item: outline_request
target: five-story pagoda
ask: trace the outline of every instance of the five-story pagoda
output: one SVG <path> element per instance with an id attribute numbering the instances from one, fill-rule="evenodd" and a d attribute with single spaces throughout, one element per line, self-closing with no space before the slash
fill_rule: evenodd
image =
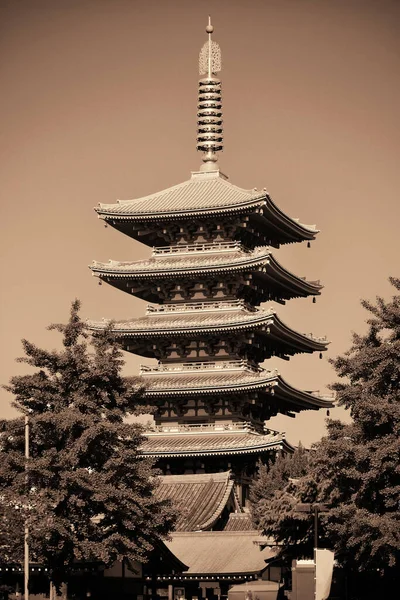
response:
<path id="1" fill-rule="evenodd" d="M 318 232 L 314 227 L 304 225 L 284 214 L 275 204 L 265 190 L 245 190 L 233 185 L 219 169 L 217 155 L 223 148 L 223 128 L 220 72 L 221 54 L 218 44 L 210 38 L 214 28 L 207 26 L 208 39 L 200 53 L 200 79 L 198 84 L 197 149 L 203 153 L 203 165 L 187 181 L 143 198 L 99 206 L 96 210 L 100 218 L 118 230 L 152 248 L 150 258 L 137 261 L 94 263 L 91 268 L 94 275 L 117 288 L 149 302 L 145 316 L 114 322 L 113 329 L 125 350 L 158 361 L 157 365 L 142 367 L 140 377 L 147 403 L 156 407 L 154 431 L 149 432 L 143 452 L 156 458 L 165 475 L 162 488 L 165 494 L 178 499 L 185 497 L 186 513 L 177 525 L 180 530 L 247 528 L 249 524 L 232 525 L 232 514 L 243 514 L 249 485 L 259 456 L 291 449 L 284 436 L 267 428 L 265 422 L 278 413 L 294 416 L 298 411 L 330 407 L 331 402 L 312 393 L 296 389 L 284 380 L 276 369 L 261 368 L 260 364 L 274 356 L 286 360 L 296 353 L 320 353 L 328 348 L 326 339 L 300 333 L 282 322 L 274 307 L 259 308 L 265 302 L 283 303 L 294 298 L 320 295 L 321 287 L 318 281 L 308 281 L 290 272 L 275 259 L 272 250 L 283 244 L 312 241 Z M 88 323 L 92 330 L 103 329 L 106 321 Z"/>

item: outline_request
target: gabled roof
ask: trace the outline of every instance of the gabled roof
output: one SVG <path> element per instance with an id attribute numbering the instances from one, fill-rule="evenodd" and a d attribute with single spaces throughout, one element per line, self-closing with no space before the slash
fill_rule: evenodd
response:
<path id="1" fill-rule="evenodd" d="M 165 543 L 175 555 L 189 566 L 188 575 L 195 574 L 202 575 L 253 574 L 261 573 L 267 566 L 266 561 L 272 558 L 275 554 L 274 548 L 270 547 L 261 548 L 259 543 L 260 537 L 259 533 L 254 531 L 235 532 L 225 531 L 208 531 L 206 532 L 182 532 L 172 533 L 171 540 Z"/>
<path id="2" fill-rule="evenodd" d="M 158 458 L 191 457 L 199 457 L 225 455 L 256 454 L 284 448 L 290 451 L 294 450 L 286 441 L 283 433 L 272 433 L 262 434 L 243 431 L 194 433 L 146 433 L 146 439 L 140 448 L 144 455 Z"/>
<path id="3" fill-rule="evenodd" d="M 314 239 L 318 231 L 314 226 L 301 224 L 297 219 L 290 218 L 275 205 L 266 191 L 246 190 L 233 185 L 219 171 L 207 172 L 193 172 L 191 179 L 159 192 L 138 199 L 119 201 L 115 204 L 101 204 L 95 209 L 99 216 L 117 227 L 122 221 L 151 222 L 158 222 L 180 218 L 185 219 L 213 215 L 255 214 L 260 220 L 265 219 L 265 224 L 261 223 L 261 228 L 273 230 L 279 243 L 286 243 Z"/>
<path id="4" fill-rule="evenodd" d="M 322 287 L 319 281 L 307 281 L 304 277 L 299 277 L 281 266 L 272 255 L 269 247 L 264 246 L 258 247 L 251 251 L 240 248 L 230 251 L 216 251 L 212 253 L 203 253 L 199 244 L 199 251 L 187 253 L 181 252 L 166 254 L 155 254 L 152 258 L 138 261 L 126 261 L 122 262 L 111 260 L 107 263 L 94 261 L 90 268 L 95 275 L 113 285 L 120 286 L 126 291 L 130 291 L 126 284 L 131 281 L 170 279 L 176 281 L 194 278 L 216 276 L 232 273 L 252 273 L 256 275 L 258 284 L 262 286 L 272 286 L 278 289 L 284 299 L 296 297 L 320 294 Z"/>
<path id="5" fill-rule="evenodd" d="M 245 531 L 254 531 L 254 529 L 251 518 L 250 514 L 246 512 L 241 513 L 237 512 L 235 513 L 231 513 L 227 522 L 224 528 L 224 531 L 229 531 L 231 532 L 236 531 L 240 532 Z"/>
<path id="6" fill-rule="evenodd" d="M 129 346 L 135 342 L 143 339 L 150 340 L 186 336 L 194 339 L 200 337 L 217 334 L 221 336 L 240 331 L 252 332 L 270 346 L 278 346 L 286 355 L 301 352 L 326 351 L 328 342 L 325 338 L 318 338 L 311 335 L 300 333 L 286 326 L 279 318 L 273 309 L 267 310 L 256 309 L 245 306 L 238 306 L 237 310 L 189 311 L 153 312 L 146 316 L 126 321 L 120 321 L 112 324 L 112 331 L 120 338 L 124 338 Z M 101 330 L 106 327 L 107 321 L 88 321 L 87 325 L 92 330 Z M 135 347 L 128 349 L 135 352 Z"/>
<path id="7" fill-rule="evenodd" d="M 159 477 L 161 481 L 156 493 L 158 498 L 162 500 L 169 499 L 178 511 L 179 516 L 175 527 L 176 531 L 193 531 L 206 530 L 212 527 L 220 517 L 227 503 L 232 492 L 234 481 L 230 477 L 230 472 L 201 474 L 167 475 Z"/>

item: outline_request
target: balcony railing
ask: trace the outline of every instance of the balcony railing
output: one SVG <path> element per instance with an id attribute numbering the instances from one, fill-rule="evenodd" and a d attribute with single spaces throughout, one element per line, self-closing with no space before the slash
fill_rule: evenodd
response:
<path id="1" fill-rule="evenodd" d="M 179 313 L 188 312 L 209 311 L 224 310 L 222 311 L 236 310 L 247 306 L 243 300 L 239 299 L 240 300 L 208 302 L 197 302 L 177 304 L 154 305 L 148 304 L 147 307 L 146 314 L 163 313 Z"/>
<path id="2" fill-rule="evenodd" d="M 215 243 L 211 242 L 203 243 L 185 244 L 172 246 L 156 247 L 153 248 L 153 256 L 160 255 L 183 254 L 200 252 L 203 253 L 223 252 L 224 251 L 229 252 L 240 250 L 241 246 L 240 242 L 237 242 L 217 242 Z"/>
<path id="3" fill-rule="evenodd" d="M 262 428 L 263 433 L 267 435 L 284 435 L 283 433 L 266 427 L 260 428 L 248 421 L 244 421 L 242 422 L 234 422 L 224 423 L 220 422 L 210 423 L 192 423 L 182 424 L 180 423 L 159 425 L 155 425 L 146 433 L 157 433 L 161 434 L 176 433 L 199 433 L 203 432 L 207 433 L 216 432 L 259 432 Z"/>
<path id="4" fill-rule="evenodd" d="M 192 362 L 172 364 L 160 364 L 155 366 L 141 365 L 140 368 L 140 373 L 145 374 L 149 373 L 154 374 L 166 374 L 188 372 L 192 373 L 194 372 L 231 370 L 250 371 L 256 373 L 264 371 L 264 369 L 245 360 L 233 360 L 231 361 L 218 361 L 196 362 Z"/>

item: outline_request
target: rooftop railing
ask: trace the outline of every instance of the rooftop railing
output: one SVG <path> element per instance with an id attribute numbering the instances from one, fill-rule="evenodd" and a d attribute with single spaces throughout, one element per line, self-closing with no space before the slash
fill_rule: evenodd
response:
<path id="1" fill-rule="evenodd" d="M 225 251 L 236 251 L 241 249 L 241 245 L 240 242 L 235 241 L 231 242 L 212 242 L 202 243 L 184 244 L 172 246 L 157 247 L 153 247 L 153 256 L 160 255 L 183 254 L 190 253 L 203 252 L 201 253 L 207 252 L 211 253 Z"/>
<path id="2" fill-rule="evenodd" d="M 150 429 L 149 428 L 148 433 L 159 433 L 163 434 L 174 433 L 181 433 L 185 432 L 189 433 L 204 432 L 208 433 L 213 432 L 262 432 L 267 435 L 285 435 L 281 432 L 266 427 L 258 426 L 248 421 L 244 421 L 240 422 L 220 423 L 189 423 L 185 424 L 177 423 L 173 424 L 155 425 Z"/>
<path id="3" fill-rule="evenodd" d="M 335 392 L 329 392 L 331 393 L 326 392 L 322 392 L 322 394 L 320 390 L 312 390 L 307 393 L 310 393 L 312 395 L 321 399 L 331 400 L 335 400 L 336 396 Z"/>
<path id="4" fill-rule="evenodd" d="M 328 340 L 327 336 L 316 336 L 311 333 L 303 333 L 304 336 L 312 340 L 319 342 L 327 342 Z"/>
<path id="5" fill-rule="evenodd" d="M 154 374 L 164 374 L 188 372 L 192 373 L 201 371 L 214 371 L 231 370 L 250 371 L 256 373 L 264 371 L 264 369 L 245 360 L 234 360 L 230 361 L 218 361 L 196 362 L 161 364 L 155 366 L 141 365 L 140 368 L 140 373 L 143 374 L 149 373 Z"/>
<path id="6" fill-rule="evenodd" d="M 235 310 L 242 308 L 247 307 L 246 303 L 240 299 L 238 300 L 210 302 L 197 302 L 177 304 L 154 305 L 148 304 L 147 307 L 146 314 L 163 313 L 179 313 L 188 312 L 209 311 L 224 310 L 222 311 Z"/>

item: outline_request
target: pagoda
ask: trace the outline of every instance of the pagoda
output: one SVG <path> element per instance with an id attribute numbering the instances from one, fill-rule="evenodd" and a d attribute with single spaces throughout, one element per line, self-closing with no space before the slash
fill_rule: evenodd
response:
<path id="1" fill-rule="evenodd" d="M 154 457 L 163 474 L 159 494 L 173 499 L 183 508 L 176 529 L 184 536 L 189 532 L 249 532 L 251 525 L 246 507 L 249 489 L 259 459 L 266 461 L 277 453 L 294 451 L 283 435 L 268 428 L 268 420 L 279 413 L 292 416 L 301 411 L 331 407 L 331 400 L 291 386 L 277 370 L 261 364 L 273 357 L 288 360 L 297 353 L 321 353 L 327 349 L 327 339 L 296 331 L 280 319 L 275 305 L 300 297 L 314 299 L 321 293 L 322 284 L 295 275 L 278 262 L 274 253 L 281 245 L 304 242 L 308 244 L 316 237 L 318 230 L 286 215 L 273 201 L 266 190 L 244 190 L 231 183 L 218 167 L 218 154 L 223 148 L 223 129 L 221 83 L 218 74 L 221 70 L 221 50 L 212 37 L 213 28 L 210 21 L 206 29 L 208 38 L 200 53 L 197 116 L 197 150 L 202 153 L 202 167 L 182 183 L 139 199 L 119 201 L 115 204 L 100 204 L 95 210 L 105 223 L 149 247 L 149 257 L 145 260 L 96 262 L 91 265 L 93 276 L 148 303 L 143 316 L 113 322 L 112 329 L 124 350 L 154 360 L 154 366 L 142 366 L 138 382 L 143 389 L 146 403 L 154 407 L 155 427 L 147 433 L 143 455 Z M 88 322 L 93 331 L 103 330 L 108 320 Z"/>

